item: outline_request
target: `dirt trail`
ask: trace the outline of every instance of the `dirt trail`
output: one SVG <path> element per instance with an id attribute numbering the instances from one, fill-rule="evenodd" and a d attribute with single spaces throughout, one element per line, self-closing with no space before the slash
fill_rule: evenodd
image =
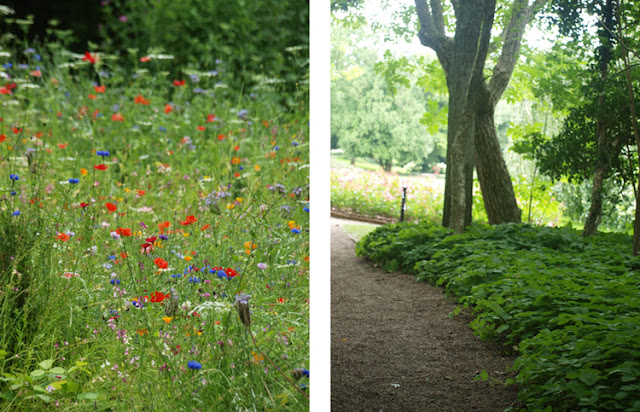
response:
<path id="1" fill-rule="evenodd" d="M 353 240 L 332 218 L 331 229 L 331 393 L 332 411 L 408 411 L 433 412 L 501 411 L 515 404 L 516 389 L 472 380 L 480 371 L 485 370 L 493 377 L 502 380 L 506 378 L 505 372 L 514 360 L 501 355 L 501 346 L 478 340 L 467 325 L 469 319 L 449 318 L 456 302 L 445 297 L 441 288 L 417 282 L 413 276 L 399 273 L 388 273 L 362 258 L 355 257 Z"/>

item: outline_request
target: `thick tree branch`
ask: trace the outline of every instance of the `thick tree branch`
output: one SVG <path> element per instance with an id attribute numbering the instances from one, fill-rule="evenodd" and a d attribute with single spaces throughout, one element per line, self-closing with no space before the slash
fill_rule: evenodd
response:
<path id="1" fill-rule="evenodd" d="M 431 8 L 435 27 L 440 35 L 445 36 L 444 22 L 444 18 L 442 4 L 440 0 L 430 0 Z"/>
<path id="2" fill-rule="evenodd" d="M 450 64 L 453 45 L 453 39 L 445 35 L 444 28 L 444 21 L 442 11 L 442 6 L 439 0 L 431 0 L 432 7 L 431 9 L 425 0 L 415 0 L 416 8 L 421 27 L 418 36 L 422 45 L 430 48 L 435 51 L 447 77 L 449 77 Z"/>
<path id="3" fill-rule="evenodd" d="M 492 101 L 496 104 L 504 92 L 509 82 L 518 59 L 523 36 L 527 26 L 531 21 L 537 12 L 546 4 L 548 0 L 535 0 L 530 6 L 527 0 L 516 0 L 513 4 L 511 17 L 503 32 L 502 37 L 504 39 L 502 51 L 498 61 L 494 68 L 492 77 L 489 85 Z"/>

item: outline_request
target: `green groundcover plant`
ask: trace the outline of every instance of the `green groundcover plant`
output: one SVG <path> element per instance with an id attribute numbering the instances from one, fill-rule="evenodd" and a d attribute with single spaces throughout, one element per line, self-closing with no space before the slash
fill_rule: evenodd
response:
<path id="1" fill-rule="evenodd" d="M 426 222 L 418 224 L 405 223 L 380 227 L 357 243 L 356 252 L 383 264 L 387 270 L 399 270 L 414 274 L 421 280 L 444 286 L 448 292 L 457 295 L 464 307 L 472 308 L 476 316 L 471 325 L 479 336 L 485 339 L 496 339 L 518 355 L 513 368 L 517 375 L 503 383 L 519 385 L 519 399 L 526 411 L 639 411 L 640 404 L 640 258 L 630 255 L 631 236 L 612 233 L 601 233 L 593 237 L 583 238 L 578 231 L 571 229 L 509 224 L 495 226 L 479 225 L 473 226 L 461 235 L 444 228 Z M 481 376 L 487 379 L 491 376 L 484 371 Z"/>
<path id="2" fill-rule="evenodd" d="M 191 75 L 173 79 L 165 67 L 165 56 L 141 54 L 134 74 L 119 69 L 117 56 L 101 53 L 77 54 L 44 48 L 0 51 L 0 410 L 281 410 L 308 410 L 309 326 L 308 263 L 309 259 L 308 110 L 305 101 L 285 109 L 268 85 L 256 88 L 251 96 L 240 93 L 206 71 L 191 70 Z"/>

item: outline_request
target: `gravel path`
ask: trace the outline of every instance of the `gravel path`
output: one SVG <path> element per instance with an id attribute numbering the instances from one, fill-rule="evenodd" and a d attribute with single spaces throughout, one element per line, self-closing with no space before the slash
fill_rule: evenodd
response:
<path id="1" fill-rule="evenodd" d="M 388 273 L 379 268 L 374 268 L 371 262 L 355 256 L 354 242 L 338 224 L 336 219 L 331 220 L 331 393 L 332 411 L 410 411 L 433 412 L 501 411 L 515 404 L 516 388 L 472 380 L 480 371 L 486 370 L 490 376 L 504 381 L 513 359 L 502 355 L 500 345 L 478 340 L 467 325 L 469 319 L 461 316 L 450 319 L 449 315 L 455 307 L 455 302 L 445 297 L 441 288 L 417 282 L 413 276 L 399 273 Z"/>

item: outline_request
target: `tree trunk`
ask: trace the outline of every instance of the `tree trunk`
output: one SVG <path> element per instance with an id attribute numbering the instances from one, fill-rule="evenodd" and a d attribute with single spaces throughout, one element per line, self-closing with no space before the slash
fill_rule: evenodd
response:
<path id="1" fill-rule="evenodd" d="M 602 212 L 602 197 L 603 183 L 609 168 L 610 163 L 606 141 L 607 131 L 605 114 L 600 111 L 598 115 L 597 130 L 597 162 L 593 180 L 592 195 L 590 208 L 583 231 L 582 236 L 585 237 L 596 234 Z M 609 67 L 613 53 L 610 38 L 610 34 L 605 27 L 599 30 L 599 35 L 601 43 L 597 55 L 600 70 L 601 92 L 598 102 L 599 107 L 603 108 L 606 102 L 606 85 L 608 77 Z M 613 5 L 611 0 L 608 0 L 603 8 L 602 15 L 603 13 L 604 25 L 608 28 L 613 27 Z"/>
<path id="2" fill-rule="evenodd" d="M 452 64 L 447 78 L 448 82 L 449 96 L 447 166 L 447 181 L 445 197 L 448 223 L 443 219 L 445 225 L 459 232 L 463 231 L 465 226 L 470 224 L 470 215 L 467 211 L 471 209 L 472 179 L 467 178 L 473 174 L 474 144 L 474 123 L 471 102 L 474 98 L 471 92 L 473 78 L 476 72 L 484 67 L 484 55 L 483 51 L 486 47 L 489 39 L 482 36 L 487 10 L 483 1 L 471 0 L 461 1 L 461 6 L 456 13 L 457 21 L 452 54 Z M 492 14 L 493 9 L 489 8 Z"/>
<path id="3" fill-rule="evenodd" d="M 490 223 L 520 222 L 521 212 L 517 204 L 507 168 L 497 138 L 493 118 L 495 106 L 506 88 L 518 58 L 522 37 L 526 27 L 536 13 L 546 4 L 548 0 L 515 0 L 505 3 L 507 19 L 501 38 L 502 51 L 493 69 L 490 82 L 486 84 L 484 66 L 489 50 L 489 43 L 495 15 L 495 0 L 464 0 L 452 1 L 456 22 L 455 36 L 451 38 L 445 32 L 445 13 L 442 0 L 415 0 L 416 10 L 420 23 L 419 37 L 421 44 L 434 50 L 445 73 L 449 92 L 449 102 L 447 162 L 443 219 L 443 225 L 461 231 L 471 220 L 473 164 L 478 168 L 478 175 Z M 478 88 L 489 95 L 478 100 Z"/>
<path id="4" fill-rule="evenodd" d="M 494 120 L 495 105 L 487 101 L 480 101 L 475 114 L 476 132 L 475 150 L 476 148 L 475 163 L 489 224 L 512 223 L 521 223 L 521 211 L 518 206 L 509 173 L 498 140 Z M 487 94 L 483 93 L 484 97 L 479 100 L 484 100 L 489 98 Z"/>
<path id="5" fill-rule="evenodd" d="M 589 211 L 582 234 L 583 237 L 594 235 L 597 231 L 600 221 L 600 217 L 602 213 L 602 195 L 605 172 L 604 167 L 598 166 L 595 171 L 591 196 L 591 203 Z"/>
<path id="6" fill-rule="evenodd" d="M 620 12 L 621 6 L 620 1 L 616 1 L 616 11 L 618 23 L 618 39 L 624 51 L 623 56 L 624 69 L 627 82 L 627 89 L 629 100 L 630 111 L 636 145 L 638 151 L 640 151 L 640 128 L 638 124 L 637 114 L 635 104 L 634 94 L 630 68 L 631 67 L 628 55 L 630 51 L 625 44 L 625 38 L 623 32 L 623 26 L 625 23 Z M 640 254 L 640 179 L 639 177 L 636 193 L 636 198 L 633 240 L 633 256 Z M 639 154 L 638 160 L 640 163 L 640 152 Z"/>

